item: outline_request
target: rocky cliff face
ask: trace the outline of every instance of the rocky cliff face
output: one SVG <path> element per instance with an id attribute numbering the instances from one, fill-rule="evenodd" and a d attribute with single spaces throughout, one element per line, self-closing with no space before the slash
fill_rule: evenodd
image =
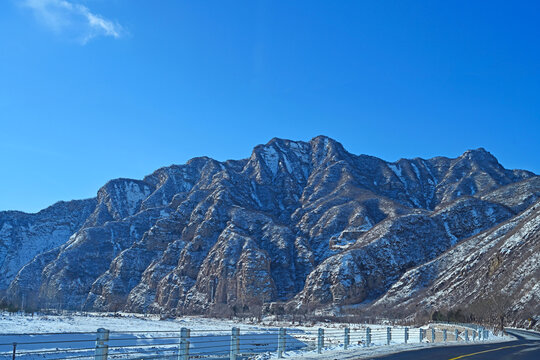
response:
<path id="1" fill-rule="evenodd" d="M 420 309 L 427 311 L 439 311 L 459 308 L 471 310 L 476 316 L 496 321 L 499 316 L 517 317 L 524 319 L 539 314 L 540 308 L 540 200 L 522 213 L 483 232 L 464 240 L 453 248 L 430 261 L 407 271 L 395 282 L 385 294 L 370 305 L 375 311 L 393 316 L 397 313 L 413 314 Z"/>
<path id="2" fill-rule="evenodd" d="M 392 294 L 418 266 L 425 266 L 474 239 L 521 215 L 540 198 L 539 177 L 527 171 L 504 169 L 491 154 L 483 149 L 468 151 L 456 159 L 444 158 L 401 160 L 392 164 L 371 156 L 350 154 L 334 140 L 321 136 L 305 142 L 276 139 L 255 148 L 248 159 L 220 162 L 207 158 L 196 158 L 183 165 L 162 168 L 141 180 L 119 179 L 111 181 L 98 191 L 97 198 L 79 203 L 87 209 L 37 218 L 36 224 L 51 224 L 38 238 L 23 238 L 24 228 L 8 228 L 17 216 L 34 217 L 38 215 L 0 213 L 0 246 L 8 247 L 18 262 L 0 285 L 10 302 L 75 309 L 116 310 L 182 313 L 201 313 L 221 306 L 246 305 L 285 301 L 292 307 L 341 305 L 381 301 Z M 17 239 L 24 244 L 43 244 L 47 236 L 64 224 L 66 216 L 71 216 L 63 237 L 23 257 L 11 244 Z"/>

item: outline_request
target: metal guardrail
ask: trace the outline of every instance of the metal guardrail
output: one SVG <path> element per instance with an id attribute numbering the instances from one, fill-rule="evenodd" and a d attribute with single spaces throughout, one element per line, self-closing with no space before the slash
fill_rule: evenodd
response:
<path id="1" fill-rule="evenodd" d="M 481 341 L 489 338 L 489 332 L 482 328 L 476 330 L 469 328 L 463 329 L 433 328 L 383 327 L 354 326 L 341 328 L 287 328 L 245 329 L 233 328 L 229 330 L 192 330 L 184 327 L 177 332 L 165 331 L 124 331 L 118 332 L 100 329 L 95 332 L 0 334 L 0 359 L 23 360 L 37 359 L 56 360 L 84 359 L 88 360 L 127 359 L 131 360 L 166 359 L 182 360 L 195 359 L 228 359 L 232 360 L 247 359 L 261 353 L 275 352 L 280 359 L 287 351 L 311 351 L 320 353 L 329 348 L 349 349 L 355 347 L 366 347 L 410 343 L 460 341 Z"/>

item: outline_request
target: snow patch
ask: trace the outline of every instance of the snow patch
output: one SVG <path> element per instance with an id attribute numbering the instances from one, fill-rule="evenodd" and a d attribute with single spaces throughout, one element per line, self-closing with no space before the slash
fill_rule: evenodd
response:
<path id="1" fill-rule="evenodd" d="M 251 185 L 252 189 L 251 194 L 252 199 L 256 202 L 259 207 L 263 207 L 263 206 L 257 194 L 257 188 L 255 183 L 252 179 L 251 181 Z"/>
<path id="2" fill-rule="evenodd" d="M 437 179 L 433 174 L 430 168 L 428 163 L 424 160 L 422 160 L 423 163 L 425 168 L 431 177 L 432 180 L 430 181 L 429 179 L 428 181 L 430 184 L 437 185 L 438 183 Z"/>
<path id="3" fill-rule="evenodd" d="M 293 174 L 293 169 L 291 164 L 288 159 L 284 154 L 283 156 L 283 160 L 285 164 L 285 166 L 287 170 L 290 173 L 288 174 Z"/>
<path id="4" fill-rule="evenodd" d="M 388 166 L 401 181 L 403 182 L 402 173 L 402 171 L 399 165 L 392 164 L 388 164 Z"/>
<path id="5" fill-rule="evenodd" d="M 277 174 L 278 168 L 279 155 L 275 148 L 271 146 L 267 146 L 269 147 L 265 147 L 262 153 L 262 158 L 263 156 L 264 161 L 274 176 Z"/>
<path id="6" fill-rule="evenodd" d="M 413 163 L 411 163 L 411 165 L 416 175 L 418 180 L 422 179 L 421 178 L 419 170 L 415 164 Z"/>

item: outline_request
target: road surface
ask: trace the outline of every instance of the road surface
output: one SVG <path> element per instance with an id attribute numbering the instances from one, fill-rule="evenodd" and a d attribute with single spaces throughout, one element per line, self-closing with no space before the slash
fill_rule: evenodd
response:
<path id="1" fill-rule="evenodd" d="M 516 337 L 515 341 L 499 343 L 460 346 L 438 347 L 410 351 L 373 358 L 374 359 L 409 360 L 456 360 L 460 359 L 469 360 L 511 360 L 515 359 L 524 360 L 540 360 L 540 334 L 521 330 L 515 330 L 507 329 L 508 333 Z"/>

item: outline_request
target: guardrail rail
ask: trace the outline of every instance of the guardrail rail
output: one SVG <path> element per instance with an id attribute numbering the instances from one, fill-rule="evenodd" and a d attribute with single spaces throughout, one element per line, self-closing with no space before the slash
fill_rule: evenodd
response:
<path id="1" fill-rule="evenodd" d="M 52 360 L 84 359 L 93 360 L 121 359 L 126 360 L 172 359 L 177 360 L 202 359 L 228 359 L 232 360 L 247 359 L 263 353 L 277 353 L 277 357 L 282 358 L 288 351 L 310 351 L 318 353 L 334 349 L 341 349 L 345 350 L 356 347 L 388 346 L 396 344 L 461 341 L 484 341 L 490 337 L 490 332 L 484 328 L 456 327 L 435 324 L 428 328 L 371 326 L 354 325 L 337 328 L 250 328 L 242 329 L 235 327 L 228 330 L 203 330 L 180 328 L 176 333 L 169 330 L 159 331 L 111 331 L 101 328 L 94 332 L 38 333 L 0 334 L 0 359 L 23 360 L 37 359 Z"/>

